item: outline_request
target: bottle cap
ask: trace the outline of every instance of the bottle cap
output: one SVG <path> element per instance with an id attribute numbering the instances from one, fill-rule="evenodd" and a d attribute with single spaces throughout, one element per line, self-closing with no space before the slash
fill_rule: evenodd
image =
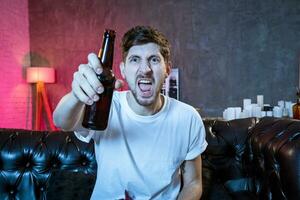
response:
<path id="1" fill-rule="evenodd" d="M 115 31 L 111 29 L 105 29 L 104 36 L 105 37 L 115 37 Z"/>

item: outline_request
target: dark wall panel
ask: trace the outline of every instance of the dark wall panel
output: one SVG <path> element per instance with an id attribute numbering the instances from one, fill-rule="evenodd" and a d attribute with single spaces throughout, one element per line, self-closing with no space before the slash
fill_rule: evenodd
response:
<path id="1" fill-rule="evenodd" d="M 29 0 L 31 64 L 49 66 L 57 68 L 57 83 L 48 86 L 53 108 L 62 96 L 70 90 L 72 75 L 79 64 L 86 61 L 87 54 L 92 51 L 97 52 L 100 45 L 102 33 L 105 27 L 114 28 L 118 34 L 116 43 L 119 44 L 122 35 L 128 28 L 138 24 L 151 25 L 159 29 L 167 35 L 172 45 L 173 54 L 172 58 L 173 66 L 180 68 L 180 94 L 181 100 L 201 109 L 203 116 L 221 116 L 223 109 L 229 106 L 242 106 L 242 98 L 250 98 L 254 100 L 257 94 L 263 94 L 267 103 L 275 104 L 279 100 L 293 100 L 298 82 L 298 70 L 300 50 L 300 0 L 245 0 L 241 1 L 231 0 L 113 0 L 63 0 Z M 115 72 L 119 77 L 118 66 L 121 58 L 119 45 L 117 45 L 115 57 Z"/>

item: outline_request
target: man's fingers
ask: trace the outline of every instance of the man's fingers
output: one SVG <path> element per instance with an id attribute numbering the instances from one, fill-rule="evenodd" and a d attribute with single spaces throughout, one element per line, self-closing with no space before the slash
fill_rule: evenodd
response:
<path id="1" fill-rule="evenodd" d="M 103 87 L 101 83 L 97 77 L 94 71 L 89 67 L 87 65 L 81 64 L 79 67 L 79 68 L 78 72 L 84 76 L 87 80 L 94 90 L 95 92 L 100 93 L 102 93 L 98 91 L 102 91 L 101 87 L 102 88 Z"/>
<path id="2" fill-rule="evenodd" d="M 99 60 L 99 59 L 96 54 L 92 53 L 91 52 L 88 56 L 88 64 L 91 68 L 95 69 L 94 70 L 97 74 L 101 74 L 103 70 L 103 69 Z"/>
<path id="3" fill-rule="evenodd" d="M 73 80 L 72 85 L 72 92 L 77 99 L 84 103 L 88 105 L 91 105 L 93 102 L 93 100 L 88 97 L 82 90 L 80 86 L 77 81 Z"/>
<path id="4" fill-rule="evenodd" d="M 115 82 L 115 89 L 119 89 L 123 87 L 124 85 L 124 81 L 120 79 L 117 79 Z"/>
<path id="5" fill-rule="evenodd" d="M 89 98 L 93 100 L 97 98 L 96 96 L 95 98 L 96 93 L 92 87 L 89 83 L 87 79 L 79 72 L 75 72 L 74 75 L 74 77 L 73 82 L 77 82 L 77 83 L 81 89 L 83 94 L 84 92 Z"/>
<path id="6" fill-rule="evenodd" d="M 104 92 L 104 88 L 102 84 L 97 77 L 96 73 L 101 74 L 103 70 L 103 69 L 99 60 L 96 54 L 92 53 L 91 52 L 88 56 L 88 64 L 83 64 L 79 65 L 78 70 L 78 71 L 74 73 L 74 75 L 72 85 L 72 90 L 74 95 L 81 101 L 86 104 L 91 105 L 94 101 L 98 101 L 99 99 L 99 95 Z M 122 80 L 118 79 L 115 82 L 115 89 L 119 89 L 123 87 L 124 83 Z"/>

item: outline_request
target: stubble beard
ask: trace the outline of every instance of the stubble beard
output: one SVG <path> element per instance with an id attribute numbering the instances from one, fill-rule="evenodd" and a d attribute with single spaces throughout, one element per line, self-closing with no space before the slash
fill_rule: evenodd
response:
<path id="1" fill-rule="evenodd" d="M 136 90 L 138 90 L 139 89 L 134 86 L 134 88 L 131 87 L 129 83 L 128 85 L 130 92 L 131 90 L 132 95 L 137 103 L 142 106 L 146 106 L 147 107 L 151 106 L 157 102 L 160 97 L 160 92 L 162 88 L 163 82 L 162 80 L 158 88 L 153 94 L 150 98 L 146 99 L 140 98 L 139 97 Z"/>

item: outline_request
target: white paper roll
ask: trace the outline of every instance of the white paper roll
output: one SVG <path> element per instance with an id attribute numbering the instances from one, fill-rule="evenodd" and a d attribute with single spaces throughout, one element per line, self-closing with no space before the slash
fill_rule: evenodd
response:
<path id="1" fill-rule="evenodd" d="M 296 103 L 291 103 L 291 105 L 289 109 L 288 108 L 289 117 L 292 118 L 293 118 L 293 105 Z"/>
<path id="2" fill-rule="evenodd" d="M 235 108 L 234 107 L 230 107 L 228 108 L 227 109 L 227 120 L 231 120 L 235 119 Z"/>
<path id="3" fill-rule="evenodd" d="M 285 107 L 287 114 L 288 117 L 293 117 L 292 108 L 292 102 L 290 101 L 285 101 Z"/>
<path id="4" fill-rule="evenodd" d="M 261 107 L 257 106 L 253 106 L 252 111 L 253 115 L 252 113 L 253 117 L 255 117 L 260 118 L 261 116 Z"/>
<path id="5" fill-rule="evenodd" d="M 273 111 L 267 111 L 266 114 L 266 116 L 272 117 L 273 115 Z"/>
<path id="6" fill-rule="evenodd" d="M 284 107 L 284 102 L 285 101 L 281 100 L 279 101 L 278 102 L 278 106 L 282 108 Z"/>
<path id="7" fill-rule="evenodd" d="M 291 106 L 292 102 L 290 101 L 285 101 L 284 104 L 285 104 L 285 108 L 289 109 Z"/>
<path id="8" fill-rule="evenodd" d="M 252 105 L 250 104 L 251 105 L 246 105 L 245 109 L 243 110 L 247 112 L 248 117 L 252 117 Z"/>
<path id="9" fill-rule="evenodd" d="M 226 121 L 227 117 L 227 110 L 226 108 L 223 112 L 223 119 L 225 119 Z"/>
<path id="10" fill-rule="evenodd" d="M 264 96 L 262 95 L 257 95 L 257 102 L 258 106 L 262 108 L 264 104 Z"/>
<path id="11" fill-rule="evenodd" d="M 251 104 L 251 117 L 258 117 L 255 115 L 257 115 L 256 111 L 259 109 L 257 108 L 261 109 L 260 106 L 259 108 L 257 104 Z"/>
<path id="12" fill-rule="evenodd" d="M 243 110 L 240 114 L 240 119 L 249 118 L 250 117 L 249 112 L 248 110 Z"/>
<path id="13" fill-rule="evenodd" d="M 240 119 L 247 118 L 244 111 L 243 110 L 240 114 L 240 118 L 239 116 Z"/>
<path id="14" fill-rule="evenodd" d="M 235 119 L 239 119 L 241 115 L 241 107 L 235 107 Z"/>
<path id="15" fill-rule="evenodd" d="M 283 108 L 279 106 L 275 106 L 273 109 L 273 116 L 279 118 L 281 118 L 283 113 Z"/>
<path id="16" fill-rule="evenodd" d="M 243 109 L 245 110 L 248 105 L 251 105 L 251 99 L 243 99 Z"/>

